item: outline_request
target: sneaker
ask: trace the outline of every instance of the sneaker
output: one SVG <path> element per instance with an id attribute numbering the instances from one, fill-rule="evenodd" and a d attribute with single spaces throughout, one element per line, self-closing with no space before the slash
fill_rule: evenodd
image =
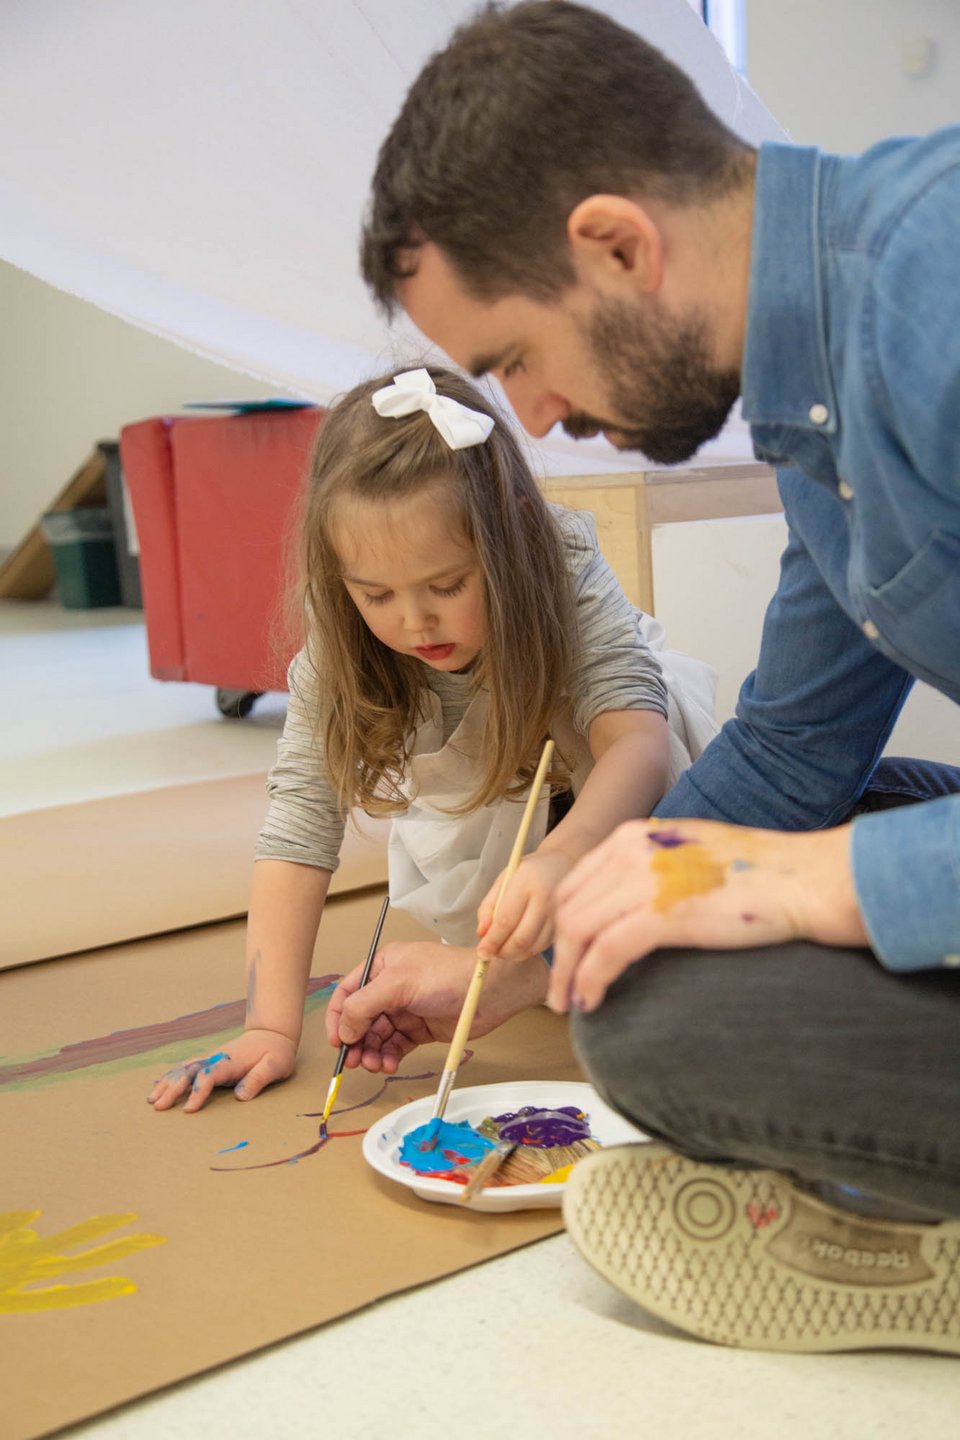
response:
<path id="1" fill-rule="evenodd" d="M 773 1171 L 719 1168 L 679 1157 L 661 1145 L 654 1143 L 607 1148 L 577 1163 L 566 1183 L 562 1214 L 572 1241 L 588 1263 L 631 1300 L 682 1330 L 716 1343 L 758 1349 L 811 1352 L 879 1348 L 906 1348 L 960 1354 L 960 1221 L 909 1223 L 866 1218 L 831 1207 Z"/>

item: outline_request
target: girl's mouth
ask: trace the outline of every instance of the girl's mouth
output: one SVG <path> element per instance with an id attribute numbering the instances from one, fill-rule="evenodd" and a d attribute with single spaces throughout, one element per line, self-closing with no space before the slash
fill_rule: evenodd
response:
<path id="1" fill-rule="evenodd" d="M 455 648 L 453 643 L 415 647 L 416 653 L 424 659 L 430 661 L 439 661 L 448 658 Z"/>

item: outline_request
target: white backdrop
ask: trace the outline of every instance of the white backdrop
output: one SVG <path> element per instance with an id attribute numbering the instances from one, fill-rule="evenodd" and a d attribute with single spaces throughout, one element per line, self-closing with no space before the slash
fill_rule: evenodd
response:
<path id="1" fill-rule="evenodd" d="M 0 257 L 151 332 L 296 394 L 323 401 L 370 372 L 423 356 L 426 343 L 403 322 L 390 332 L 375 311 L 357 274 L 357 239 L 377 150 L 423 61 L 474 8 L 472 0 L 163 0 L 5 0 L 0 7 Z M 686 0 L 608 0 L 600 6 L 653 41 L 695 77 L 706 99 L 728 123 L 753 142 L 783 135 L 769 113 L 734 71 Z M 637 467 L 599 441 L 576 445 L 560 434 L 538 445 L 543 469 L 558 474 Z M 743 432 L 732 442 L 735 453 L 749 453 Z"/>

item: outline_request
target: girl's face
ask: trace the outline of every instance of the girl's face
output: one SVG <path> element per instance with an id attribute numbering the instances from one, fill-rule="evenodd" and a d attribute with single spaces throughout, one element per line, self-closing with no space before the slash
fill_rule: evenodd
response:
<path id="1" fill-rule="evenodd" d="M 449 672 L 461 671 L 475 660 L 486 639 L 484 578 L 475 552 L 438 488 L 432 487 L 409 498 L 390 502 L 342 501 L 333 517 L 332 536 L 346 588 L 371 632 L 385 645 L 400 654 L 415 656 L 433 669 Z"/>

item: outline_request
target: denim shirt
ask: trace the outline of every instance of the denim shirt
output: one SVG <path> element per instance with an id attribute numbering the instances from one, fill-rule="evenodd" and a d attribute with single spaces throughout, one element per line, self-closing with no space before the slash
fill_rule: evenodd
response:
<path id="1" fill-rule="evenodd" d="M 742 686 L 735 717 L 659 805 L 657 815 L 709 817 L 780 830 L 812 829 L 842 822 L 865 787 L 916 676 L 960 703 L 960 132 L 958 125 L 921 139 L 890 140 L 853 159 L 772 143 L 758 153 L 742 404 L 759 458 L 775 466 L 789 532 L 778 588 L 765 617 L 758 667 Z M 856 893 L 873 950 L 887 968 L 905 970 L 960 964 L 960 800 L 957 796 L 861 817 L 852 823 L 851 856 Z"/>

